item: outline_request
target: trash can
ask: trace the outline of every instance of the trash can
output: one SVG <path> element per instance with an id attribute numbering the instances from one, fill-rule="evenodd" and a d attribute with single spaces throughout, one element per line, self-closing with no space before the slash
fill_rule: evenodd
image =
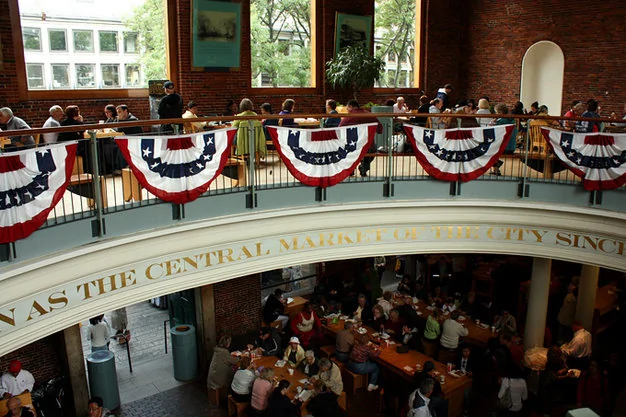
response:
<path id="1" fill-rule="evenodd" d="M 172 353 L 175 379 L 179 381 L 190 381 L 196 379 L 198 368 L 196 338 L 196 334 L 195 327 L 190 324 L 181 324 L 171 328 Z"/>
<path id="2" fill-rule="evenodd" d="M 375 137 L 375 142 L 377 151 L 382 147 L 386 153 L 389 149 L 389 139 L 393 134 L 393 106 L 374 106 L 370 109 L 372 113 L 391 113 L 390 117 L 378 117 L 378 121 L 383 125 L 383 133 L 377 133 Z"/>
<path id="3" fill-rule="evenodd" d="M 110 410 L 114 410 L 120 406 L 120 397 L 116 371 L 115 362 L 115 355 L 110 350 L 102 350 L 93 352 L 87 356 L 88 379 L 89 383 L 91 397 L 98 396 L 103 399 L 104 407 Z"/>

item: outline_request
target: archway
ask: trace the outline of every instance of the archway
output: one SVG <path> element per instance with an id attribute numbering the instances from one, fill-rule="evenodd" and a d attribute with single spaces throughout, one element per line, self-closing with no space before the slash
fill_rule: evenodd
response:
<path id="1" fill-rule="evenodd" d="M 562 104 L 562 96 L 564 72 L 564 55 L 560 47 L 556 44 L 550 41 L 539 41 L 529 47 L 524 56 L 522 63 L 521 86 L 520 99 L 528 109 L 533 101 L 537 101 L 548 106 L 550 115 L 560 115 Z"/>

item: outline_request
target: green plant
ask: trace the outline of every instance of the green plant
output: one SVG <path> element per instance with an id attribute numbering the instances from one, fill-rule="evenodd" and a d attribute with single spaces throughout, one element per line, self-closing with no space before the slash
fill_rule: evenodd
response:
<path id="1" fill-rule="evenodd" d="M 335 88 L 352 88 L 355 100 L 359 90 L 373 86 L 375 82 L 380 80 L 385 67 L 385 63 L 382 59 L 374 57 L 367 48 L 360 46 L 349 46 L 340 50 L 335 57 L 326 63 L 326 80 Z"/>

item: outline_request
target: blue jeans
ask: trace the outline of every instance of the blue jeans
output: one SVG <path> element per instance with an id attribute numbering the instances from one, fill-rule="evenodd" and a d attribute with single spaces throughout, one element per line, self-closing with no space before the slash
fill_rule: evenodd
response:
<path id="1" fill-rule="evenodd" d="M 375 363 L 368 361 L 360 363 L 349 361 L 347 367 L 352 372 L 359 374 L 369 374 L 369 383 L 373 385 L 377 385 L 377 383 L 379 372 L 379 368 Z"/>
<path id="2" fill-rule="evenodd" d="M 336 351 L 335 354 L 336 359 L 341 362 L 344 363 L 348 362 L 348 361 L 350 354 Z"/>

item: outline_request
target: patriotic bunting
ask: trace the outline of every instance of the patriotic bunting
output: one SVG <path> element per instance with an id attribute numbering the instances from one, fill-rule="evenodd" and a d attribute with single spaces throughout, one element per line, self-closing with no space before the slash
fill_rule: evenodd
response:
<path id="1" fill-rule="evenodd" d="M 608 190 L 618 188 L 626 183 L 626 134 L 618 134 L 608 135 L 601 133 L 574 133 L 546 128 L 542 128 L 542 134 L 558 158 L 568 169 L 581 178 L 584 188 L 588 190 Z"/>
<path id="2" fill-rule="evenodd" d="M 76 141 L 67 143 L 0 155 L 0 243 L 7 243 L 28 237 L 45 222 L 50 212 L 63 196 L 71 177 L 77 146 Z"/>
<path id="3" fill-rule="evenodd" d="M 341 182 L 351 174 L 368 151 L 374 140 L 377 128 L 377 123 L 372 123 L 328 129 L 298 129 L 282 127 L 267 127 L 274 144 L 282 160 L 292 175 L 305 185 L 325 188 Z"/>
<path id="4" fill-rule="evenodd" d="M 230 128 L 182 136 L 165 136 L 117 138 L 116 142 L 140 184 L 151 193 L 162 200 L 178 204 L 184 204 L 194 200 L 207 190 L 210 184 L 222 171 L 230 155 L 230 148 L 236 132 L 236 128 Z"/>
<path id="5" fill-rule="evenodd" d="M 404 129 L 414 149 L 416 157 L 426 172 L 438 180 L 467 182 L 478 178 L 497 162 L 507 145 L 513 130 L 514 125 L 506 125 L 481 128 L 436 130 L 405 124 Z"/>

